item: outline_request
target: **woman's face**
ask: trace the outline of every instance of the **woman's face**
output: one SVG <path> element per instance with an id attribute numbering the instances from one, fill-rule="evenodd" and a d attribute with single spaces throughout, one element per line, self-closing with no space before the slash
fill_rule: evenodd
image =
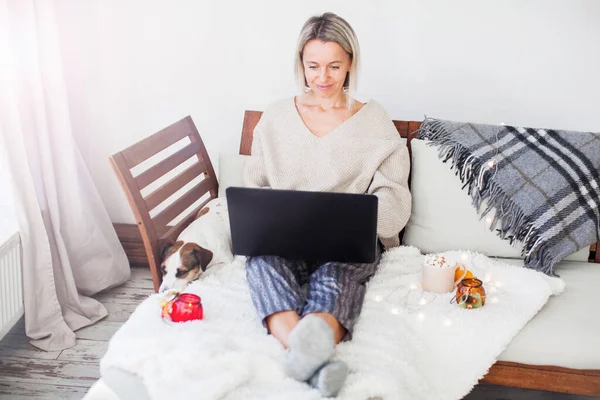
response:
<path id="1" fill-rule="evenodd" d="M 325 42 L 315 39 L 306 43 L 303 50 L 303 63 L 305 76 L 308 86 L 317 97 L 329 97 L 341 93 L 346 76 L 350 68 L 351 62 L 350 56 L 346 53 L 340 45 L 334 42 Z"/>

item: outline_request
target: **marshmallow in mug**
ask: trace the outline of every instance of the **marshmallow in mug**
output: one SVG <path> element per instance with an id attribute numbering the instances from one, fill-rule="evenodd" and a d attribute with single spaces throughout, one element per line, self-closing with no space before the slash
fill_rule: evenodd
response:
<path id="1" fill-rule="evenodd" d="M 433 255 L 427 255 L 425 258 L 425 264 L 426 264 L 432 267 L 444 268 L 448 268 L 451 267 L 451 266 L 445 257 L 441 255 L 435 254 Z"/>

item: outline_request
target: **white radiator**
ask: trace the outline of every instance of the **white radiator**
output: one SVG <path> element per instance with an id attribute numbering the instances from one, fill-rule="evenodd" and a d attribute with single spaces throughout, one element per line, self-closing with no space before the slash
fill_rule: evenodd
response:
<path id="1" fill-rule="evenodd" d="M 23 305 L 22 286 L 21 249 L 20 235 L 17 233 L 0 246 L 0 338 L 1 340 L 21 317 L 24 311 Z"/>

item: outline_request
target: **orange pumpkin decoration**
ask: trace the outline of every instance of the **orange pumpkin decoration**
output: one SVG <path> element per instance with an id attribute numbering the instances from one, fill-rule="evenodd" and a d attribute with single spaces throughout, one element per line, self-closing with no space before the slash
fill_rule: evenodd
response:
<path id="1" fill-rule="evenodd" d="M 473 273 L 464 266 L 460 264 L 457 264 L 455 271 L 454 279 L 455 283 L 459 283 L 457 281 L 461 280 L 462 279 L 467 279 L 474 278 L 474 277 Z M 466 273 L 465 275 L 465 271 L 466 269 Z M 464 273 L 464 278 L 463 276 Z"/>

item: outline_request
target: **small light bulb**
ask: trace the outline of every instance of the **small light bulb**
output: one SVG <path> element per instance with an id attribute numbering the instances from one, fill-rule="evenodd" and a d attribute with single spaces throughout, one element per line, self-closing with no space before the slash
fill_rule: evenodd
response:
<path id="1" fill-rule="evenodd" d="M 418 319 L 422 321 L 425 319 L 425 314 L 423 312 L 419 312 L 417 316 Z"/>
<path id="2" fill-rule="evenodd" d="M 490 160 L 487 164 L 489 168 L 493 168 L 495 164 L 495 161 L 494 160 Z"/>
<path id="3" fill-rule="evenodd" d="M 381 302 L 383 300 L 382 296 L 378 295 L 377 294 L 374 298 L 374 301 L 377 302 Z"/>
<path id="4" fill-rule="evenodd" d="M 498 303 L 498 298 L 495 296 L 490 299 L 491 303 Z"/>
<path id="5" fill-rule="evenodd" d="M 443 323 L 444 323 L 445 326 L 451 326 L 452 324 L 452 320 L 449 318 L 445 318 Z"/>
<path id="6" fill-rule="evenodd" d="M 491 225 L 492 221 L 492 218 L 491 217 L 487 217 L 486 220 L 486 221 L 488 225 Z"/>
<path id="7" fill-rule="evenodd" d="M 463 261 L 466 261 L 468 259 L 468 255 L 467 253 L 463 253 L 461 257 Z"/>
<path id="8" fill-rule="evenodd" d="M 427 304 L 427 300 L 423 298 L 421 299 L 420 300 L 420 304 L 423 305 Z"/>
<path id="9" fill-rule="evenodd" d="M 417 289 L 417 285 L 414 283 L 410 285 L 410 289 Z"/>
<path id="10" fill-rule="evenodd" d="M 393 308 L 389 311 L 394 315 L 398 315 L 400 312 L 398 308 Z"/>
<path id="11" fill-rule="evenodd" d="M 495 286 L 499 287 L 499 288 L 503 286 L 503 283 L 498 281 L 496 283 L 495 281 Z"/>

